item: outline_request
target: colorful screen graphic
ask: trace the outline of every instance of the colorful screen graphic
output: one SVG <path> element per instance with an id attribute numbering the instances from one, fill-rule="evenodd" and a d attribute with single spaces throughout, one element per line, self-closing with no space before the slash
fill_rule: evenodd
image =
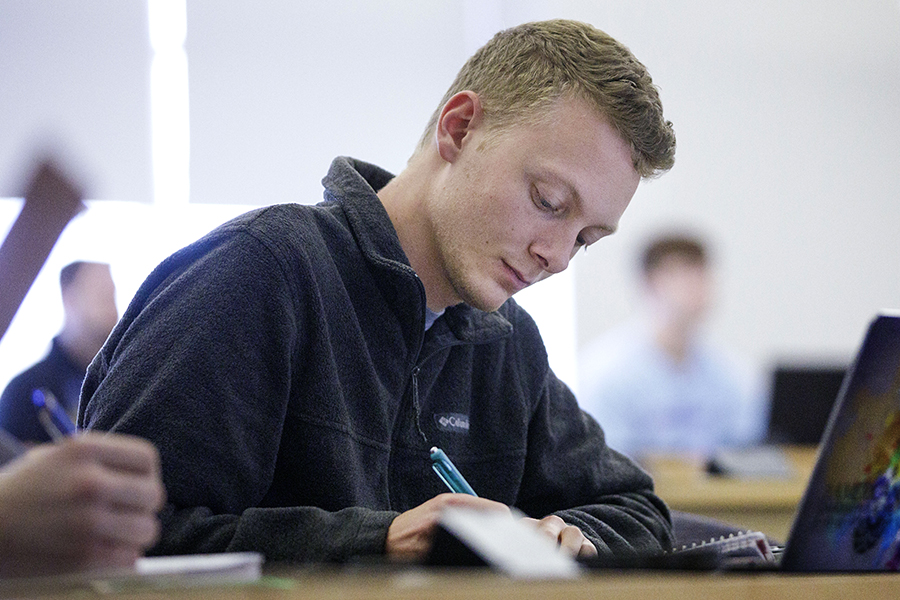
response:
<path id="1" fill-rule="evenodd" d="M 783 564 L 788 570 L 900 570 L 900 317 L 878 317 L 872 325 L 826 431 L 820 458 L 790 537 Z"/>

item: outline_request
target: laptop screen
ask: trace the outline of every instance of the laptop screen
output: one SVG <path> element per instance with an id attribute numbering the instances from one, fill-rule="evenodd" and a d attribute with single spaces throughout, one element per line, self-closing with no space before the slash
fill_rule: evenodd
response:
<path id="1" fill-rule="evenodd" d="M 805 571 L 900 570 L 900 316 L 881 315 L 872 322 L 859 353 L 844 382 L 824 434 L 817 463 L 791 532 L 782 563 L 783 569 Z"/>

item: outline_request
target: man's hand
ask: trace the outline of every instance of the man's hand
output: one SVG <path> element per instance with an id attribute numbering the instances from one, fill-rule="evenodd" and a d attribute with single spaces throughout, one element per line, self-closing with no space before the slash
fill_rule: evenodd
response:
<path id="1" fill-rule="evenodd" d="M 9 574 L 48 574 L 95 567 L 128 566 L 158 539 L 160 526 L 156 514 L 164 503 L 165 494 L 161 479 L 158 452 L 149 442 L 135 437 L 88 432 L 56 443 L 39 445 L 4 467 L 0 474 L 0 571 Z"/>
<path id="2" fill-rule="evenodd" d="M 390 525 L 385 546 L 385 551 L 388 557 L 395 560 L 410 561 L 423 559 L 430 549 L 438 521 L 444 508 L 452 506 L 483 510 L 500 511 L 509 514 L 510 510 L 506 505 L 490 500 L 465 494 L 446 493 L 437 496 L 420 505 L 397 516 Z"/>
<path id="3" fill-rule="evenodd" d="M 598 552 L 592 542 L 587 539 L 578 527 L 565 523 L 559 516 L 551 515 L 539 520 L 526 517 L 522 521 L 535 527 L 541 532 L 557 543 L 560 548 L 575 557 L 587 558 L 597 556 Z"/>

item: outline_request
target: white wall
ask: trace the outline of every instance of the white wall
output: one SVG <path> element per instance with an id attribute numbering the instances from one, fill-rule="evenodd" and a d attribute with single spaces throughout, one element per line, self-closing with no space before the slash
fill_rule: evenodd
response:
<path id="1" fill-rule="evenodd" d="M 648 232 L 664 224 L 694 224 L 707 230 L 715 241 L 721 277 L 720 306 L 711 325 L 714 335 L 760 363 L 785 354 L 845 358 L 852 353 L 872 312 L 900 304 L 900 279 L 897 275 L 900 172 L 900 4 L 895 0 L 764 0 L 754 3 L 706 0 L 615 2 L 611 0 L 537 1 L 410 0 L 246 3 L 233 0 L 187 2 L 190 106 L 191 202 L 241 206 L 292 201 L 313 202 L 321 198 L 320 180 L 334 154 L 349 154 L 400 171 L 430 114 L 461 63 L 494 30 L 528 20 L 560 16 L 587 20 L 624 41 L 651 70 L 679 139 L 676 169 L 657 181 L 642 184 L 617 233 L 575 260 L 574 279 L 548 284 L 533 305 L 563 323 L 546 329 L 578 329 L 574 344 L 551 350 L 561 372 L 570 366 L 576 348 L 629 314 L 634 298 L 630 267 L 633 253 Z M 148 86 L 150 53 L 144 1 L 89 0 L 46 2 L 4 0 L 0 10 L 0 196 L 16 194 L 9 182 L 36 133 L 54 132 L 65 139 L 91 180 L 93 197 L 148 202 L 151 196 Z M 39 357 L 12 346 L 12 331 L 0 344 L 0 377 Z M 29 325 L 27 338 L 51 336 L 57 324 Z M 566 290 L 577 290 L 576 325 L 566 325 L 572 304 Z M 165 226 L 149 237 L 125 236 L 126 244 L 167 236 Z M 219 218 L 194 215 L 200 230 Z M 140 280 L 142 266 L 124 279 Z"/>
<path id="2" fill-rule="evenodd" d="M 0 197 L 20 194 L 19 179 L 34 150 L 49 145 L 64 145 L 70 161 L 91 174 L 86 182 L 93 197 L 118 198 L 149 202 L 151 197 L 151 175 L 149 129 L 149 66 L 150 52 L 147 33 L 147 11 L 144 1 L 126 0 L 4 0 L 0 5 L 0 173 Z"/>
<path id="3" fill-rule="evenodd" d="M 860 340 L 866 323 L 877 309 L 900 306 L 900 236 L 895 235 L 900 218 L 898 198 L 900 146 L 900 4 L 896 0 L 828 1 L 776 0 L 751 3 L 694 1 L 644 3 L 647 12 L 619 10 L 617 32 L 646 61 L 662 90 L 663 103 L 676 128 L 679 144 L 677 164 L 670 174 L 641 188 L 622 224 L 622 235 L 583 266 L 577 300 L 585 340 L 627 312 L 627 294 L 605 292 L 627 288 L 629 259 L 648 230 L 669 223 L 697 223 L 710 232 L 716 243 L 720 276 L 720 307 L 713 324 L 716 334 L 761 363 L 785 356 L 849 357 Z"/>

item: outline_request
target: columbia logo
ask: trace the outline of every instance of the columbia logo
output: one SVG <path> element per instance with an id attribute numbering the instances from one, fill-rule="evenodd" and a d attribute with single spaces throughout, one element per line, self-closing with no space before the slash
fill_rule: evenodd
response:
<path id="1" fill-rule="evenodd" d="M 454 413 L 447 413 L 443 414 L 434 414 L 435 422 L 440 430 L 458 433 L 468 433 L 469 427 L 469 420 L 468 415 Z"/>

